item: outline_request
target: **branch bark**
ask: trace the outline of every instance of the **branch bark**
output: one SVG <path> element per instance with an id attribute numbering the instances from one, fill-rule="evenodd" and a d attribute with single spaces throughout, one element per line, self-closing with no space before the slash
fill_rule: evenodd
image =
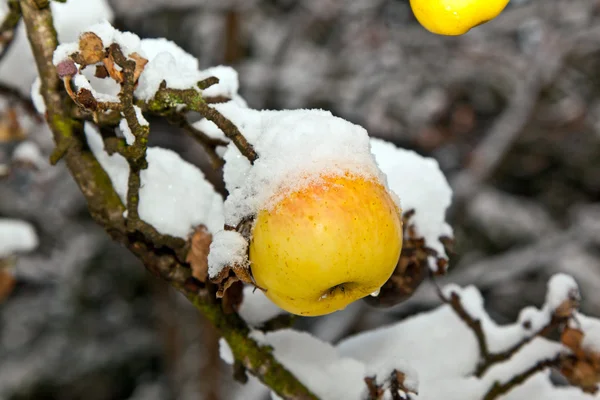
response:
<path id="1" fill-rule="evenodd" d="M 61 149 L 66 165 L 86 199 L 92 219 L 105 228 L 110 236 L 130 249 L 143 263 L 148 270 L 184 294 L 209 320 L 228 343 L 236 360 L 284 399 L 317 399 L 314 395 L 273 356 L 270 349 L 261 345 L 249 337 L 250 327 L 235 313 L 225 314 L 215 295 L 216 289 L 213 285 L 205 285 L 191 276 L 191 270 L 181 255 L 187 251 L 187 243 L 167 246 L 152 227 L 142 225 L 135 231 L 128 230 L 124 214 L 125 207 L 116 193 L 108 176 L 89 150 L 84 140 L 82 123 L 71 117 L 67 96 L 61 90 L 62 83 L 52 62 L 53 53 L 58 43 L 51 11 L 48 4 L 41 4 L 35 0 L 20 0 L 21 10 L 41 81 L 41 93 L 47 108 L 45 116 L 53 135 L 57 148 Z"/>

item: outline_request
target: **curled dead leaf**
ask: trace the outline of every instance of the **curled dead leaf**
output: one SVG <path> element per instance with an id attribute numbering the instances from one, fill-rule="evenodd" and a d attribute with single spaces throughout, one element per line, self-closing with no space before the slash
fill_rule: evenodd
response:
<path id="1" fill-rule="evenodd" d="M 137 53 L 133 53 L 128 56 L 135 61 L 136 67 L 135 65 L 134 76 L 134 81 L 137 82 L 146 65 L 148 62 L 148 60 L 141 56 Z"/>
<path id="2" fill-rule="evenodd" d="M 410 222 L 414 214 L 414 210 L 408 210 L 403 215 L 403 244 L 401 254 L 395 270 L 392 275 L 388 280 L 381 288 L 377 296 L 368 296 L 363 299 L 368 304 L 375 307 L 390 307 L 400 303 L 411 297 L 423 281 L 428 275 L 430 270 L 429 263 L 430 257 L 435 257 L 437 261 L 438 270 L 437 274 L 444 274 L 447 267 L 447 260 L 441 257 L 432 249 L 427 246 L 425 240 L 417 235 L 415 226 Z M 439 238 L 446 248 L 450 248 L 453 243 L 452 238 Z"/>
<path id="3" fill-rule="evenodd" d="M 208 256 L 210 245 L 212 241 L 212 235 L 203 224 L 195 229 L 191 239 L 191 245 L 186 260 L 190 264 L 192 271 L 192 276 L 204 284 L 208 279 Z"/>
<path id="4" fill-rule="evenodd" d="M 80 36 L 79 45 L 79 58 L 78 63 L 85 65 L 92 65 L 102 61 L 105 57 L 105 51 L 103 43 L 100 37 L 92 32 L 85 32 Z"/>

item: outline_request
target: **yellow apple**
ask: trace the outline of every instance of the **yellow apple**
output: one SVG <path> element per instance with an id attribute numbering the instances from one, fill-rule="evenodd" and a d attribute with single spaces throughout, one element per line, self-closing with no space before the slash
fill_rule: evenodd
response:
<path id="1" fill-rule="evenodd" d="M 474 27 L 480 25 L 493 19 L 499 15 L 508 4 L 509 0 L 410 0 L 410 4 L 414 14 L 420 24 L 430 31 L 437 34 L 454 36 L 464 34 Z"/>
<path id="2" fill-rule="evenodd" d="M 376 180 L 348 174 L 344 176 L 324 176 L 318 181 L 285 195 L 272 207 L 258 214 L 252 232 L 249 254 L 251 270 L 257 285 L 264 290 L 267 297 L 284 310 L 297 315 L 314 316 L 328 314 L 344 308 L 349 304 L 378 290 L 392 274 L 398 261 L 402 245 L 402 225 L 400 211 L 385 187 Z"/>

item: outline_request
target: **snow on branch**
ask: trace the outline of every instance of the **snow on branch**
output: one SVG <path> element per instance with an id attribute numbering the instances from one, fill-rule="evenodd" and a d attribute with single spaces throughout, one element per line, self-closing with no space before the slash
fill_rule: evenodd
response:
<path id="1" fill-rule="evenodd" d="M 242 372 L 249 371 L 272 389 L 275 396 L 287 399 L 386 399 L 455 400 L 546 398 L 563 395 L 578 400 L 595 399 L 600 379 L 600 321 L 578 313 L 579 292 L 574 280 L 563 274 L 551 279 L 544 307 L 524 309 L 515 324 L 499 326 L 486 314 L 481 294 L 473 287 L 448 286 L 439 292 L 446 305 L 383 328 L 349 337 L 335 346 L 293 329 L 271 329 L 289 326 L 290 316 L 274 305 L 261 292 L 240 282 L 254 283 L 248 268 L 248 241 L 254 217 L 290 191 L 322 178 L 323 173 L 333 175 L 353 174 L 377 181 L 392 194 L 398 210 L 403 210 L 404 247 L 395 271 L 380 291 L 365 301 L 388 307 L 409 296 L 426 276 L 445 273 L 453 232 L 444 219 L 453 194 L 436 162 L 369 136 L 364 129 L 322 110 L 259 111 L 250 109 L 238 94 L 237 72 L 222 66 L 201 71 L 196 59 L 166 39 L 142 39 L 131 33 L 118 32 L 106 21 L 81 30 L 78 40 L 59 42 L 54 33 L 51 8 L 32 0 L 19 1 L 40 78 L 33 91 L 36 105 L 44 113 L 57 145 L 51 162 L 64 160 L 86 199 L 93 218 L 115 239 L 141 259 L 147 269 L 184 294 L 221 333 L 221 357 Z M 160 115 L 198 139 L 216 158 L 223 156 L 225 183 L 230 196 L 223 201 L 200 171 L 171 151 L 148 146 L 150 131 L 147 115 Z M 552 367 L 575 387 L 555 387 L 548 376 Z M 197 112 L 205 119 L 193 124 L 188 121 L 188 112 Z M 560 341 L 550 340 L 550 333 L 560 333 Z"/>
<path id="2" fill-rule="evenodd" d="M 43 110 L 57 146 L 54 161 L 63 159 L 87 201 L 91 215 L 113 238 L 127 247 L 143 262 L 147 269 L 183 293 L 209 320 L 232 347 L 233 355 L 245 368 L 286 399 L 315 399 L 314 395 L 274 358 L 269 351 L 249 336 L 249 328 L 241 318 L 215 299 L 213 286 L 194 277 L 187 258 L 190 243 L 182 238 L 160 233 L 144 219 L 149 219 L 160 227 L 161 212 L 172 212 L 185 219 L 173 222 L 171 216 L 166 215 L 167 230 L 175 223 L 180 234 L 188 236 L 188 224 L 196 224 L 193 208 L 198 205 L 206 212 L 201 200 L 211 196 L 212 190 L 205 187 L 202 195 L 184 190 L 186 185 L 194 186 L 203 179 L 199 171 L 184 163 L 174 153 L 146 147 L 147 124 L 143 116 L 144 111 L 180 112 L 188 103 L 201 102 L 201 89 L 191 86 L 181 99 L 179 92 L 171 92 L 167 98 L 172 101 L 167 104 L 152 103 L 154 110 L 145 110 L 136 98 L 135 90 L 139 89 L 140 68 L 144 61 L 130 51 L 139 41 L 132 35 L 119 34 L 106 24 L 99 25 L 96 34 L 103 44 L 99 49 L 97 39 L 86 42 L 80 54 L 79 42 L 64 45 L 57 51 L 58 41 L 54 33 L 52 10 L 47 5 L 41 8 L 32 0 L 21 0 L 21 10 L 40 76 L 38 105 Z M 90 122 L 86 123 L 84 136 L 82 120 L 91 120 L 101 125 L 108 119 L 112 123 L 114 114 L 124 136 L 104 139 Z M 70 56 L 76 53 L 89 58 L 83 63 L 94 61 L 100 68 L 82 70 Z M 170 198 L 168 194 L 153 198 L 144 195 L 144 189 L 154 195 L 174 186 L 178 188 L 170 199 L 178 204 L 158 204 Z M 67 94 L 60 89 L 66 89 L 85 113 L 73 112 L 65 100 Z M 136 205 L 139 219 L 128 220 L 130 210 L 125 206 L 130 206 L 134 212 Z M 218 218 L 221 214 L 213 210 L 201 217 Z M 171 182 L 182 172 L 184 184 Z M 181 201 L 195 202 L 194 206 L 182 205 Z M 206 79 L 210 77 L 199 73 L 194 78 Z M 144 204 L 148 205 L 150 214 L 144 214 Z M 214 90 L 212 95 L 231 94 Z"/>

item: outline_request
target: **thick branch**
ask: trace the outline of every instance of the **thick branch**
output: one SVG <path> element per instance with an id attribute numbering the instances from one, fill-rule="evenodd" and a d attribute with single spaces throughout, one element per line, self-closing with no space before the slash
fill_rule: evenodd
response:
<path id="1" fill-rule="evenodd" d="M 166 246 L 156 247 L 154 239 L 146 237 L 147 230 L 131 233 L 127 228 L 123 214 L 125 208 L 113 187 L 109 177 L 89 150 L 84 140 L 82 124 L 71 118 L 60 88 L 62 83 L 52 62 L 53 53 L 57 45 L 57 38 L 49 6 L 34 0 L 20 0 L 23 17 L 41 80 L 41 93 L 47 108 L 46 117 L 56 143 L 63 153 L 66 164 L 87 201 L 91 215 L 95 221 L 105 228 L 112 238 L 128 247 L 144 264 L 148 270 L 167 282 L 184 294 L 215 326 L 229 344 L 236 359 L 280 396 L 286 399 L 317 399 L 314 395 L 275 359 L 268 348 L 263 347 L 249 337 L 250 330 L 242 319 L 236 314 L 225 314 L 219 301 L 214 296 L 215 289 L 210 285 L 206 287 L 191 277 L 191 270 L 181 259 L 177 250 Z"/>

